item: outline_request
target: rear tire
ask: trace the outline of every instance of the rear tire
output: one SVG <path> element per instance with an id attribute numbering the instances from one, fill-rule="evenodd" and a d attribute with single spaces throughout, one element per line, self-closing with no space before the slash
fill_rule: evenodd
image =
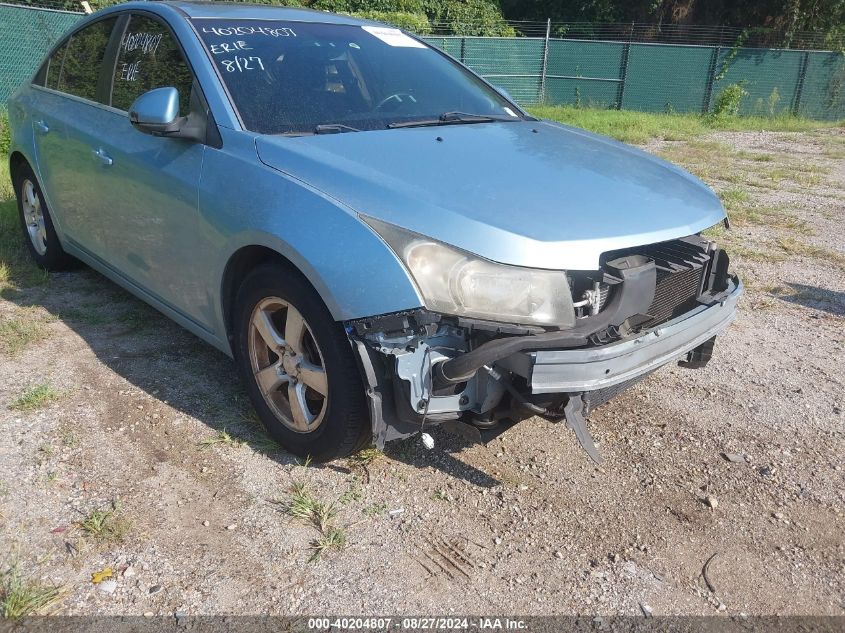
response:
<path id="1" fill-rule="evenodd" d="M 235 355 L 239 373 L 254 407 L 269 435 L 285 449 L 296 455 L 322 462 L 349 455 L 366 446 L 373 438 L 361 376 L 343 326 L 334 321 L 319 296 L 301 274 L 281 265 L 264 265 L 249 274 L 238 291 L 234 313 Z"/>
<path id="2" fill-rule="evenodd" d="M 73 268 L 78 262 L 64 251 L 56 232 L 42 190 L 34 173 L 28 163 L 22 163 L 14 172 L 13 183 L 17 199 L 20 222 L 24 238 L 31 256 L 37 265 L 45 271 L 59 271 Z"/>

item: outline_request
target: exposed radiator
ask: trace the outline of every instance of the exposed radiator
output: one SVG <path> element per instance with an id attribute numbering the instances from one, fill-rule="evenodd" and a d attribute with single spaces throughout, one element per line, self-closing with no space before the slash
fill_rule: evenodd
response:
<path id="1" fill-rule="evenodd" d="M 651 318 L 639 326 L 643 328 L 653 327 L 670 320 L 694 308 L 702 289 L 704 274 L 711 256 L 708 246 L 708 241 L 698 236 L 691 236 L 684 238 L 605 254 L 605 261 L 609 261 L 618 257 L 635 254 L 642 255 L 654 260 L 657 270 L 656 286 L 654 299 L 648 311 Z"/>

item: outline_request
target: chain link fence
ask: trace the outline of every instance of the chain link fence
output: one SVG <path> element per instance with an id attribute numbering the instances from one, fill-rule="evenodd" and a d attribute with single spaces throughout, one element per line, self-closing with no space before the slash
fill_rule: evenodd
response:
<path id="1" fill-rule="evenodd" d="M 845 119 L 845 53 L 815 49 L 830 43 L 820 34 L 792 34 L 784 46 L 799 44 L 807 48 L 768 48 L 763 32 L 751 33 L 721 27 L 548 23 L 510 23 L 515 37 L 490 37 L 438 34 L 446 28 L 436 25 L 422 38 L 457 58 L 496 85 L 506 89 L 521 105 L 569 105 L 657 112 L 709 113 L 724 88 L 739 84 L 744 92 L 740 105 L 740 114 L 766 116 L 792 115 L 827 120 Z M 14 89 L 29 78 L 48 48 L 83 15 L 62 9 L 77 3 L 54 0 L 55 9 L 35 8 L 19 0 L 19 4 L 0 4 L 0 108 Z M 450 31 L 461 30 L 461 25 L 451 24 Z"/>

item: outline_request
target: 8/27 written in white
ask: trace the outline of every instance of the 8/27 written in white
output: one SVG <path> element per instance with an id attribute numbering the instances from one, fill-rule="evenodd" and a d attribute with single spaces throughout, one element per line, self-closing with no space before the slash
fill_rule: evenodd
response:
<path id="1" fill-rule="evenodd" d="M 260 57 L 256 56 L 242 57 L 236 56 L 232 59 L 228 59 L 220 60 L 220 62 L 227 72 L 241 72 L 259 69 L 264 71 L 264 66 Z"/>

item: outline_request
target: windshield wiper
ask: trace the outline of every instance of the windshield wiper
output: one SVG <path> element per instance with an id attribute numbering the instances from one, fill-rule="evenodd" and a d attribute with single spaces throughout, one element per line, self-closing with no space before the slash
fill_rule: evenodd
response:
<path id="1" fill-rule="evenodd" d="M 332 133 L 355 132 L 359 132 L 362 130 L 347 125 L 335 123 L 329 124 L 319 124 L 315 126 L 314 131 L 315 134 Z"/>
<path id="2" fill-rule="evenodd" d="M 520 119 L 514 117 L 495 115 L 474 114 L 455 111 L 449 111 L 442 114 L 436 119 L 424 119 L 411 121 L 399 122 L 388 124 L 388 128 L 393 129 L 398 128 L 431 126 L 456 124 L 469 123 L 478 123 L 508 121 L 515 121 Z"/>

